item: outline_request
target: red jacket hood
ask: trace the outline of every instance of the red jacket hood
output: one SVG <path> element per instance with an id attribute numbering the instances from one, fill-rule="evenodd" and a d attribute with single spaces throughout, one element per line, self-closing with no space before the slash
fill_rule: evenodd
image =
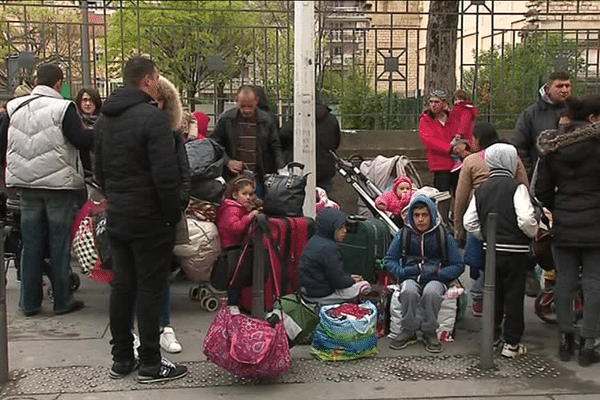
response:
<path id="1" fill-rule="evenodd" d="M 461 111 L 470 112 L 474 121 L 477 118 L 478 114 L 478 109 L 472 102 L 468 101 L 462 101 L 456 104 L 455 103 L 455 108 L 457 108 L 461 110 Z"/>

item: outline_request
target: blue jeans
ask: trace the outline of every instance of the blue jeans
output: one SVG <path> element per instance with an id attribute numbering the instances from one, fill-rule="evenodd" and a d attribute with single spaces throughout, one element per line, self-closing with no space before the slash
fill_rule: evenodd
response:
<path id="1" fill-rule="evenodd" d="M 43 278 L 45 247 L 49 246 L 50 264 L 49 276 L 52 286 L 54 301 L 54 311 L 58 313 L 67 312 L 71 307 L 74 301 L 70 287 L 70 256 L 71 232 L 74 216 L 74 204 L 77 192 L 66 190 L 29 189 L 21 189 L 20 207 L 21 211 L 21 225 L 23 246 L 21 276 L 21 289 L 19 307 L 25 313 L 33 313 L 40 310 L 43 297 Z"/>
<path id="2" fill-rule="evenodd" d="M 170 282 L 168 282 L 163 291 L 161 299 L 160 312 L 160 327 L 170 326 Z"/>

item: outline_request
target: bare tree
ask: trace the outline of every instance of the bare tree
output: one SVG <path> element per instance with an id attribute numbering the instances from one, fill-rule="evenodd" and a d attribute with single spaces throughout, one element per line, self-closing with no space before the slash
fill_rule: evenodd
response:
<path id="1" fill-rule="evenodd" d="M 456 81 L 456 56 L 458 15 L 460 0 L 432 0 L 430 3 L 427 33 L 426 48 L 426 57 L 427 63 L 426 68 L 425 85 L 426 95 L 427 97 L 431 89 L 443 89 L 449 94 L 455 89 Z"/>

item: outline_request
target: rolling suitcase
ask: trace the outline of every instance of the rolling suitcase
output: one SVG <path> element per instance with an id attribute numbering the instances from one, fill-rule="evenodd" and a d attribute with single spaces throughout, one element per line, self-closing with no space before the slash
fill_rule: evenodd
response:
<path id="1" fill-rule="evenodd" d="M 347 234 L 344 242 L 340 244 L 340 251 L 341 251 L 345 269 L 348 273 L 361 275 L 366 280 L 372 283 L 376 281 L 376 272 L 381 269 L 382 263 L 391 242 L 391 238 L 388 227 L 384 221 L 377 219 L 356 219 L 356 232 Z"/>
<path id="2" fill-rule="evenodd" d="M 256 234 L 262 237 L 263 248 L 266 250 L 265 263 L 271 263 L 274 267 L 275 278 L 280 283 L 281 295 L 294 293 L 299 289 L 298 270 L 301 255 L 309 239 L 314 232 L 314 219 L 305 217 L 268 217 L 261 215 L 257 217 Z M 262 266 L 263 270 L 269 274 L 266 282 L 253 282 L 253 287 L 242 289 L 239 306 L 247 311 L 252 311 L 253 315 L 261 315 L 267 310 L 271 309 L 276 298 L 273 288 L 273 274 L 267 264 Z M 263 310 L 254 310 L 252 305 L 257 303 L 256 298 L 264 293 Z M 252 268 L 258 268 L 254 264 Z"/>

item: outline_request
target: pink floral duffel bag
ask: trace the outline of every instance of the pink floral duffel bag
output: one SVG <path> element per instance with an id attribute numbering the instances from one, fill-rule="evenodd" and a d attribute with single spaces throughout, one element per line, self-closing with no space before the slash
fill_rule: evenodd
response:
<path id="1" fill-rule="evenodd" d="M 232 314 L 224 301 L 220 310 L 215 317 L 204 340 L 203 352 L 209 360 L 237 376 L 247 378 L 274 378 L 289 370 L 291 362 L 288 340 L 283 322 L 277 322 L 274 329 L 268 322 L 242 314 Z"/>

